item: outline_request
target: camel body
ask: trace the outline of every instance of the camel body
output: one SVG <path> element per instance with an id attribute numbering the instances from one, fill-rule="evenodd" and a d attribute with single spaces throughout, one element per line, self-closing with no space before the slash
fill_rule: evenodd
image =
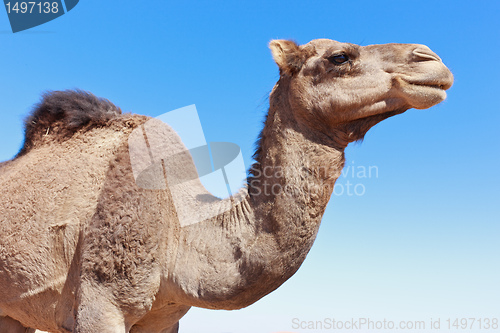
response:
<path id="1" fill-rule="evenodd" d="M 335 183 L 344 165 L 344 150 L 348 143 L 361 139 L 370 128 L 382 120 L 411 108 L 427 108 L 442 101 L 454 78 L 438 57 L 424 45 L 396 44 L 361 46 L 328 40 L 315 40 L 301 46 L 289 41 L 277 40 L 270 43 L 273 56 L 280 69 L 280 79 L 271 93 L 269 110 L 247 186 L 235 197 L 221 200 L 211 196 L 196 179 L 176 189 L 217 213 L 197 223 L 182 225 L 179 215 L 190 213 L 174 205 L 173 192 L 165 181 L 168 160 L 157 161 L 157 172 L 149 175 L 148 182 L 167 185 L 152 189 L 139 183 L 134 171 L 137 156 L 132 153 L 131 139 L 143 132 L 147 149 L 154 149 L 152 142 L 162 142 L 157 148 L 170 151 L 186 151 L 180 140 L 170 127 L 144 116 L 124 114 L 110 102 L 81 91 L 47 93 L 27 121 L 25 144 L 15 159 L 0 164 L 0 321 L 0 332 L 23 332 L 29 327 L 52 332 L 178 332 L 178 320 L 193 306 L 215 309 L 237 309 L 250 305 L 277 288 L 295 273 L 311 248 Z M 189 154 L 183 154 L 170 168 L 192 180 L 196 169 Z"/>

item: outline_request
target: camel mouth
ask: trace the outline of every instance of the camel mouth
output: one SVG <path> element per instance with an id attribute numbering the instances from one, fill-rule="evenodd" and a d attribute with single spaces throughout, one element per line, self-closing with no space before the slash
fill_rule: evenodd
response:
<path id="1" fill-rule="evenodd" d="M 446 85 L 442 84 L 431 84 L 409 83 L 413 88 L 413 94 L 417 93 L 422 101 L 430 101 L 432 106 L 446 99 L 447 95 L 446 91 L 447 89 Z M 422 108 L 418 106 L 414 106 L 417 108 Z"/>
<path id="2" fill-rule="evenodd" d="M 445 85 L 434 85 L 430 84 L 432 85 L 424 85 L 422 86 L 433 88 L 442 90 L 446 90 L 444 86 Z M 417 85 L 419 85 L 418 83 Z"/>
<path id="3" fill-rule="evenodd" d="M 406 81 L 408 84 L 416 86 L 437 89 L 444 91 L 448 90 L 452 86 L 452 82 L 440 82 L 432 81 L 428 82 L 416 81 Z"/>
<path id="4" fill-rule="evenodd" d="M 420 109 L 426 109 L 439 103 L 445 100 L 447 96 L 446 90 L 452 86 L 453 81 L 452 77 L 443 78 L 428 80 L 408 80 L 403 78 L 399 80 L 401 92 L 403 97 L 411 108 Z"/>

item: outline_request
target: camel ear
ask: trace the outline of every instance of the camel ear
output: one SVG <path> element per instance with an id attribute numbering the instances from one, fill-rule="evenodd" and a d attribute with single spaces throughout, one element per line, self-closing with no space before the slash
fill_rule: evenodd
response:
<path id="1" fill-rule="evenodd" d="M 306 59 L 306 55 L 299 47 L 295 42 L 287 40 L 272 40 L 269 44 L 271 51 L 273 57 L 280 69 L 280 73 L 284 73 L 290 75 L 299 71 Z"/>

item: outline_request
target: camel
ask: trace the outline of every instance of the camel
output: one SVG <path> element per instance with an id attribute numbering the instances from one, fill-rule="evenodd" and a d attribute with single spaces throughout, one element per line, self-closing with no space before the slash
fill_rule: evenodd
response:
<path id="1" fill-rule="evenodd" d="M 369 129 L 383 120 L 412 108 L 425 109 L 443 101 L 454 77 L 438 56 L 426 46 L 417 44 L 389 44 L 361 46 L 319 38 L 302 46 L 288 40 L 274 40 L 268 45 L 281 74 L 269 98 L 269 109 L 246 184 L 240 192 L 226 199 L 212 198 L 197 179 L 178 185 L 186 195 L 221 212 L 204 220 L 182 225 L 179 212 L 167 183 L 172 177 L 165 170 L 191 176 L 197 173 L 189 154 L 182 153 L 182 142 L 168 125 L 141 115 L 125 114 L 109 101 L 80 90 L 47 92 L 26 120 L 24 145 L 16 157 L 0 166 L 0 332 L 22 332 L 37 329 L 49 332 L 164 332 L 178 332 L 179 320 L 192 307 L 233 310 L 249 306 L 280 286 L 298 270 L 314 242 L 325 209 L 345 161 L 344 151 L 348 144 L 363 139 Z M 141 183 L 134 166 L 141 163 L 141 149 L 132 149 L 134 135 L 144 141 L 145 157 L 153 148 L 150 142 L 160 142 L 161 149 L 178 152 L 181 158 L 156 161 L 156 166 Z M 148 160 L 139 171 L 147 170 Z"/>

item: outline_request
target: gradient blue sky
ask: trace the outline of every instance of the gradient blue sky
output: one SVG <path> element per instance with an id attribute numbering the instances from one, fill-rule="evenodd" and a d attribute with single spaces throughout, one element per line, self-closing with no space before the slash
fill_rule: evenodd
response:
<path id="1" fill-rule="evenodd" d="M 110 99 L 124 110 L 154 116 L 195 103 L 208 141 L 231 141 L 241 146 L 246 165 L 250 165 L 255 141 L 267 108 L 267 96 L 279 76 L 266 44 L 273 38 L 291 38 L 303 44 L 314 38 L 328 38 L 365 45 L 390 42 L 426 44 L 438 54 L 453 72 L 456 80 L 445 102 L 428 110 L 413 110 L 380 123 L 367 134 L 364 142 L 347 148 L 347 166 L 359 168 L 374 166 L 379 171 L 370 178 L 346 176 L 338 184 L 361 184 L 365 192 L 363 196 L 334 195 L 325 214 L 317 240 L 306 261 L 296 275 L 275 292 L 248 308 L 233 312 L 192 309 L 181 322 L 181 333 L 321 332 L 328 331 L 293 329 L 292 318 L 317 321 L 326 318 L 341 320 L 364 317 L 374 320 L 424 320 L 441 318 L 441 329 L 445 327 L 446 319 L 455 317 L 500 318 L 500 202 L 499 111 L 500 1 L 256 1 L 235 3 L 210 1 L 110 1 L 82 0 L 72 11 L 53 21 L 25 32 L 12 34 L 5 11 L 0 10 L 0 143 L 0 160 L 9 159 L 19 150 L 22 140 L 22 120 L 44 90 L 80 88 Z"/>

